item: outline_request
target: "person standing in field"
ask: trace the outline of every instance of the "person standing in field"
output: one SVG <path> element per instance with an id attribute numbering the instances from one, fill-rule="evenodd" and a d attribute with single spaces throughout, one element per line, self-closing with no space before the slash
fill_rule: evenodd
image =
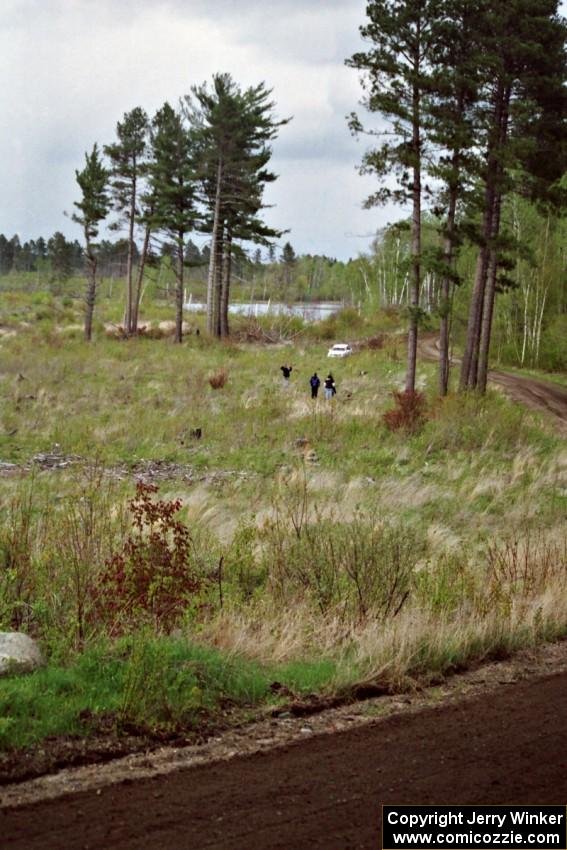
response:
<path id="1" fill-rule="evenodd" d="M 312 400 L 317 398 L 319 389 L 321 382 L 316 372 L 315 372 L 310 379 L 311 395 Z"/>
<path id="2" fill-rule="evenodd" d="M 290 382 L 290 377 L 293 367 L 291 366 L 286 366 L 284 365 L 280 367 L 283 377 L 283 387 L 288 389 Z"/>
<path id="3" fill-rule="evenodd" d="M 325 400 L 330 400 L 336 393 L 336 385 L 333 377 L 331 373 L 330 373 L 325 380 L 324 385 Z"/>

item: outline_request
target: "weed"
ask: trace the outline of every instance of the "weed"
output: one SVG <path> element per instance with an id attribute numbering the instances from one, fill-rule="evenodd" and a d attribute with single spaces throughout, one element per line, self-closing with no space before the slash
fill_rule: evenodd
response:
<path id="1" fill-rule="evenodd" d="M 567 534 L 557 541 L 550 539 L 540 531 L 533 533 L 528 528 L 527 532 L 513 535 L 502 541 L 489 542 L 486 550 L 488 595 L 491 602 L 503 602 L 509 605 L 541 594 L 550 584 L 563 587 L 567 584 Z"/>
<path id="2" fill-rule="evenodd" d="M 227 382 L 228 378 L 228 371 L 225 369 L 220 369 L 215 373 L 208 378 L 209 383 L 212 389 L 219 389 L 225 386 Z"/>
<path id="3" fill-rule="evenodd" d="M 383 415 L 382 419 L 388 430 L 393 431 L 401 430 L 408 434 L 414 434 L 421 428 L 426 419 L 426 403 L 425 396 L 418 391 L 406 391 L 402 392 L 394 391 L 392 394 L 394 399 L 395 405 L 394 409 L 386 411 Z"/>
<path id="4" fill-rule="evenodd" d="M 35 503 L 34 478 L 5 505 L 1 507 L 2 524 L 0 528 L 0 623 L 5 623 L 9 628 L 17 630 L 30 628 L 31 603 L 33 596 L 32 543 L 34 531 L 33 522 Z"/>

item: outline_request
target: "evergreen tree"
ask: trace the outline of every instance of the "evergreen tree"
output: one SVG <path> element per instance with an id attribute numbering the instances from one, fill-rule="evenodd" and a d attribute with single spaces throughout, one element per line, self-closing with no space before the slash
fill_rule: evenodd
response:
<path id="1" fill-rule="evenodd" d="M 135 248 L 134 233 L 139 213 L 137 204 L 139 183 L 144 171 L 144 158 L 148 129 L 148 117 L 143 109 L 137 107 L 125 114 L 122 122 L 118 122 L 116 128 L 117 142 L 105 146 L 104 151 L 110 161 L 111 179 L 110 186 L 115 208 L 120 217 L 114 228 L 126 225 L 128 233 L 128 247 L 126 269 L 126 301 L 124 321 L 125 330 L 129 335 L 137 331 L 137 316 L 134 306 L 133 279 L 133 264 Z"/>
<path id="2" fill-rule="evenodd" d="M 431 141 L 441 153 L 430 161 L 428 171 L 441 186 L 436 199 L 436 212 L 440 219 L 440 232 L 443 242 L 432 268 L 441 279 L 441 288 L 439 309 L 440 319 L 439 392 L 442 397 L 448 392 L 450 331 L 453 287 L 461 282 L 456 269 L 457 251 L 463 237 L 457 217 L 466 202 L 475 171 L 476 159 L 474 153 L 476 142 L 474 111 L 479 99 L 483 68 L 483 23 L 486 0 L 443 0 L 438 10 L 439 14 L 433 24 L 433 47 L 431 57 L 431 89 L 427 104 L 429 115 L 429 133 Z"/>
<path id="3" fill-rule="evenodd" d="M 12 263 L 11 267 L 11 271 L 16 272 L 21 270 L 21 262 L 22 246 L 18 235 L 16 234 L 10 241 L 11 245 Z"/>
<path id="4" fill-rule="evenodd" d="M 35 245 L 36 247 L 36 255 L 37 259 L 42 261 L 47 259 L 47 244 L 44 238 L 40 236 L 36 241 Z"/>
<path id="5" fill-rule="evenodd" d="M 0 234 L 0 274 L 5 275 L 11 270 L 12 266 L 13 253 L 11 243 L 4 234 Z"/>
<path id="6" fill-rule="evenodd" d="M 185 254 L 185 259 L 188 266 L 201 266 L 203 263 L 201 252 L 198 246 L 191 240 L 189 240 L 187 246 Z"/>
<path id="7" fill-rule="evenodd" d="M 50 273 L 50 280 L 62 282 L 70 277 L 73 272 L 74 249 L 72 243 L 68 242 L 62 232 L 56 231 L 47 243 L 46 250 Z"/>
<path id="8" fill-rule="evenodd" d="M 229 332 L 228 316 L 233 252 L 236 260 L 244 261 L 245 255 L 241 248 L 235 249 L 235 243 L 251 242 L 268 246 L 270 239 L 281 236 L 281 232 L 268 227 L 259 217 L 259 213 L 263 206 L 262 200 L 264 183 L 276 179 L 274 175 L 262 169 L 271 156 L 271 150 L 267 148 L 254 156 L 243 156 L 239 167 L 234 166 L 230 176 L 230 190 L 223 205 L 224 219 L 224 234 L 222 256 L 222 276 L 220 292 L 220 336 L 227 336 Z"/>
<path id="9" fill-rule="evenodd" d="M 26 240 L 22 246 L 18 266 L 20 271 L 29 272 L 35 269 L 34 260 L 34 246 L 32 242 Z"/>
<path id="10" fill-rule="evenodd" d="M 460 388 L 485 391 L 494 303 L 498 282 L 498 270 L 501 263 L 501 215 L 504 197 L 513 187 L 517 176 L 532 170 L 534 179 L 524 177 L 520 178 L 540 194 L 560 173 L 554 169 L 566 167 L 561 155 L 567 133 L 567 110 L 565 104 L 565 83 L 567 76 L 565 53 L 566 29 L 565 21 L 558 18 L 558 0 L 510 0 L 505 4 L 490 3 L 485 18 L 484 58 L 486 70 L 485 99 L 480 105 L 477 137 L 484 140 L 484 165 L 482 173 L 484 193 L 480 246 L 467 325 L 467 335 L 461 370 Z M 550 137 L 562 142 L 554 152 L 555 167 L 549 161 L 541 168 L 541 152 L 537 149 L 541 139 Z"/>
<path id="11" fill-rule="evenodd" d="M 220 336 L 228 333 L 228 304 L 230 281 L 231 255 L 235 238 L 263 243 L 276 233 L 265 226 L 258 217 L 264 184 L 276 178 L 264 169 L 272 153 L 267 143 L 277 135 L 279 127 L 288 122 L 275 120 L 269 91 L 263 84 L 241 91 L 229 74 L 216 74 L 210 91 L 207 84 L 192 88 L 192 93 L 185 98 L 185 111 L 191 126 L 195 147 L 197 167 L 202 189 L 201 197 L 207 211 L 203 225 L 204 232 L 211 232 L 211 243 L 207 293 L 207 323 L 209 332 Z"/>
<path id="12" fill-rule="evenodd" d="M 105 219 L 109 211 L 111 203 L 108 193 L 108 172 L 101 159 L 96 143 L 91 153 L 85 155 L 85 168 L 81 171 L 76 171 L 76 179 L 82 194 L 81 200 L 73 203 L 80 212 L 73 214 L 72 219 L 82 227 L 85 244 L 85 255 L 87 266 L 87 281 L 86 306 L 84 331 L 86 340 L 90 342 L 92 335 L 92 325 L 96 295 L 97 247 L 95 240 L 98 235 L 100 222 Z"/>
<path id="13" fill-rule="evenodd" d="M 297 261 L 297 257 L 295 251 L 288 240 L 284 245 L 282 250 L 281 259 L 282 264 L 290 267 L 295 265 Z"/>
<path id="14" fill-rule="evenodd" d="M 192 159 L 192 141 L 180 115 L 166 102 L 153 119 L 151 135 L 151 159 L 148 166 L 149 189 L 152 199 L 151 224 L 153 230 L 161 231 L 174 246 L 176 283 L 176 319 L 175 342 L 182 343 L 182 335 L 184 287 L 184 266 L 187 237 L 194 230 L 197 214 L 195 203 L 195 183 Z"/>
<path id="15" fill-rule="evenodd" d="M 372 45 L 367 52 L 359 52 L 347 60 L 347 64 L 363 72 L 362 83 L 365 94 L 363 103 L 370 112 L 381 114 L 389 122 L 390 132 L 368 131 L 371 135 L 387 136 L 387 140 L 364 155 L 361 173 L 375 174 L 383 185 L 365 201 L 367 207 L 392 201 L 412 205 L 411 282 L 409 308 L 408 353 L 406 391 L 413 392 L 415 388 L 418 325 L 420 320 L 422 179 L 423 162 L 427 128 L 425 102 L 430 85 L 428 76 L 434 43 L 434 24 L 438 17 L 438 0 L 370 0 L 367 6 L 368 23 L 360 28 L 361 36 Z M 353 114 L 350 121 L 351 130 L 357 135 L 365 130 L 359 117 Z M 390 188 L 389 179 L 393 172 L 397 179 L 397 188 Z"/>

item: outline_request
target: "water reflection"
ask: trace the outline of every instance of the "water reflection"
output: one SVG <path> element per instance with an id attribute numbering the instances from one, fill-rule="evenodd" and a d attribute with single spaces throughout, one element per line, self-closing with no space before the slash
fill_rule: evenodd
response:
<path id="1" fill-rule="evenodd" d="M 263 302 L 231 303 L 229 307 L 229 313 L 251 317 L 272 316 L 297 316 L 308 322 L 320 321 L 338 312 L 344 306 L 339 302 L 327 302 L 313 303 L 299 302 L 292 304 L 268 301 L 270 302 Z M 189 301 L 184 306 L 185 310 L 192 312 L 204 312 L 207 304 Z"/>

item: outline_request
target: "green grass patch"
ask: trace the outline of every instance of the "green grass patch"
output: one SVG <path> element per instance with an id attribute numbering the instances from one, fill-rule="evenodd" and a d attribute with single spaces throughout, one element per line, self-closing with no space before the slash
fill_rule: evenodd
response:
<path id="1" fill-rule="evenodd" d="M 256 706 L 277 699 L 269 686 L 276 681 L 296 694 L 315 693 L 328 687 L 335 673 L 335 663 L 322 659 L 269 666 L 184 640 L 137 635 L 113 643 L 100 643 L 79 654 L 69 666 L 51 665 L 25 677 L 17 676 L 0 679 L 0 748 L 5 749 L 29 747 L 51 736 L 88 736 L 96 731 L 102 718 L 111 718 L 117 735 L 127 723 L 149 732 L 176 729 L 190 730 L 205 720 L 213 720 L 220 709 L 230 706 Z"/>

